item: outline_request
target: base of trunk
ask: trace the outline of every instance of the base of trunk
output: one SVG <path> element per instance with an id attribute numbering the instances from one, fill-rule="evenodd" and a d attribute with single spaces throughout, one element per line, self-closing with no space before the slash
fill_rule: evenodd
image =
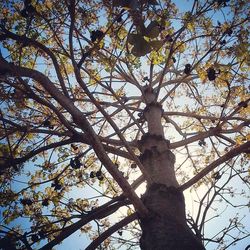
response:
<path id="1" fill-rule="evenodd" d="M 186 223 L 184 195 L 174 187 L 170 187 L 160 184 L 153 184 L 148 189 L 142 199 L 145 205 L 148 209 L 150 213 L 150 218 L 141 218 L 140 223 L 142 230 L 142 234 L 140 242 L 140 246 L 142 250 L 203 250 L 205 249 L 201 242 L 188 227 Z"/>

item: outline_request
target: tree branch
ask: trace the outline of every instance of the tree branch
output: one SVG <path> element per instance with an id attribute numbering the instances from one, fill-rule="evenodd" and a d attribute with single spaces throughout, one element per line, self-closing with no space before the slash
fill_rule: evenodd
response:
<path id="1" fill-rule="evenodd" d="M 62 88 L 63 92 L 65 96 L 69 97 L 69 95 L 64 82 L 63 77 L 60 71 L 60 67 L 55 56 L 49 48 L 35 40 L 34 40 L 23 35 L 24 36 L 20 36 L 9 31 L 5 29 L 4 30 L 5 34 L 1 35 L 0 36 L 0 40 L 2 40 L 7 37 L 19 42 L 21 42 L 24 44 L 30 45 L 43 51 L 50 57 L 53 63 L 58 79 Z"/>
<path id="2" fill-rule="evenodd" d="M 106 239 L 118 230 L 123 227 L 130 223 L 136 219 L 137 219 L 137 214 L 135 213 L 132 214 L 126 217 L 119 222 L 112 226 L 107 230 L 100 235 L 99 237 L 92 241 L 90 245 L 86 248 L 84 249 L 87 250 L 92 250 L 97 249 L 98 246 Z"/>
<path id="3" fill-rule="evenodd" d="M 82 216 L 84 217 L 75 223 L 63 229 L 61 233 L 54 239 L 39 249 L 40 250 L 48 250 L 50 249 L 61 242 L 86 224 L 95 219 L 100 219 L 105 217 L 109 215 L 110 211 L 114 212 L 114 211 L 118 209 L 122 206 L 128 204 L 128 203 L 125 199 L 124 201 L 125 196 L 120 196 L 115 198 L 111 201 L 93 210 L 88 214 Z"/>
<path id="4" fill-rule="evenodd" d="M 183 191 L 184 190 L 190 187 L 205 176 L 214 169 L 221 164 L 231 159 L 240 154 L 250 150 L 250 141 L 249 141 L 231 150 L 223 156 L 219 158 L 209 165 L 199 173 L 191 179 L 178 188 Z"/>
<path id="5" fill-rule="evenodd" d="M 104 165 L 115 180 L 122 189 L 127 197 L 129 198 L 139 213 L 143 216 L 147 215 L 148 211 L 140 199 L 131 187 L 128 182 L 122 174 L 117 168 L 108 156 L 99 138 L 96 134 L 94 130 L 82 112 L 78 108 L 74 106 L 70 99 L 63 95 L 50 80 L 50 79 L 40 72 L 35 70 L 30 69 L 13 65 L 7 62 L 4 58 L 0 56 L 0 66 L 3 70 L 9 74 L 16 76 L 23 76 L 31 78 L 39 82 L 50 95 L 71 114 L 75 123 L 87 134 L 95 152 L 99 159 Z M 80 72 L 76 72 L 76 76 L 79 83 L 83 80 L 81 80 Z"/>

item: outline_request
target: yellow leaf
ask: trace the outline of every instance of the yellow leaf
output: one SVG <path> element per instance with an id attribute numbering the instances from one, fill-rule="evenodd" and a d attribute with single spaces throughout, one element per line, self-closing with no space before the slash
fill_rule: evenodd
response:
<path id="1" fill-rule="evenodd" d="M 240 136 L 236 136 L 235 140 L 236 144 L 237 145 L 241 145 L 244 141 L 244 137 Z"/>
<path id="2" fill-rule="evenodd" d="M 2 10 L 2 14 L 5 18 L 8 14 L 9 10 L 7 8 L 3 8 Z"/>
<path id="3" fill-rule="evenodd" d="M 154 65 L 157 65 L 163 62 L 164 62 L 165 58 L 164 57 L 160 51 L 152 51 L 149 56 L 150 59 Z"/>
<path id="4" fill-rule="evenodd" d="M 203 83 L 205 82 L 207 78 L 207 74 L 205 70 L 203 68 L 199 67 L 197 67 L 196 70 L 199 77 Z"/>
<path id="5" fill-rule="evenodd" d="M 52 1 L 49 0 L 45 0 L 45 4 L 44 2 L 45 5 L 48 9 L 52 9 L 53 5 Z"/>
<path id="6" fill-rule="evenodd" d="M 208 164 L 210 160 L 210 156 L 207 156 L 205 159 L 205 164 Z"/>
<path id="7" fill-rule="evenodd" d="M 187 29 L 193 32 L 195 31 L 195 23 L 193 22 L 188 22 L 187 27 Z"/>
<path id="8" fill-rule="evenodd" d="M 32 133 L 28 133 L 26 136 L 27 139 L 32 139 L 34 136 L 34 134 Z"/>
<path id="9" fill-rule="evenodd" d="M 130 207 L 127 211 L 127 214 L 128 216 L 132 214 L 133 212 L 133 211 Z"/>
<path id="10" fill-rule="evenodd" d="M 250 141 L 250 134 L 249 132 L 246 136 L 246 140 L 249 141 Z"/>

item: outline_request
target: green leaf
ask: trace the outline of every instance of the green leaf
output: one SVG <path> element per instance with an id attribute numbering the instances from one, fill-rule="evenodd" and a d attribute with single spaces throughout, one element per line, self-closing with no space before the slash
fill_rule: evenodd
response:
<path id="1" fill-rule="evenodd" d="M 153 41 L 150 41 L 149 44 L 152 48 L 154 50 L 159 50 L 163 45 L 163 41 L 157 40 Z"/>
<path id="2" fill-rule="evenodd" d="M 150 38 L 154 38 L 158 37 L 158 36 L 160 32 L 159 23 L 156 21 L 152 21 L 147 27 L 145 31 L 144 35 Z"/>
<path id="3" fill-rule="evenodd" d="M 138 56 L 136 57 L 144 56 L 150 52 L 151 51 L 151 47 L 148 42 L 143 39 L 142 41 L 138 41 L 138 43 L 133 47 L 132 51 L 131 51 L 133 55 Z"/>
<path id="4" fill-rule="evenodd" d="M 132 54 L 138 57 L 143 56 L 150 52 L 152 50 L 150 44 L 146 41 L 142 35 L 138 34 L 129 34 L 128 38 L 128 42 L 134 46 L 131 52 L 132 52 Z"/>
<path id="5" fill-rule="evenodd" d="M 127 216 L 130 216 L 133 212 L 134 211 L 130 208 L 128 208 L 127 212 Z"/>
<path id="6" fill-rule="evenodd" d="M 129 43 L 133 45 L 135 45 L 138 41 L 139 40 L 143 39 L 142 35 L 138 34 L 130 33 L 128 36 L 127 40 L 128 42 Z"/>

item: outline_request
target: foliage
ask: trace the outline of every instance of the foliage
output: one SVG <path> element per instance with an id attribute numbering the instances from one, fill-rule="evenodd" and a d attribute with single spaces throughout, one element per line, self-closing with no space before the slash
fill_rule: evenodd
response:
<path id="1" fill-rule="evenodd" d="M 195 234 L 201 236 L 208 249 L 226 249 L 250 235 L 249 229 L 244 225 L 248 204 L 250 139 L 249 124 L 250 99 L 249 76 L 249 4 L 246 0 L 216 1 L 168 1 L 83 0 L 75 1 L 29 0 L 21 1 L 7 0 L 0 3 L 1 14 L 0 27 L 0 92 L 1 102 L 0 125 L 0 174 L 1 190 L 0 197 L 2 218 L 0 230 L 0 243 L 13 249 L 36 249 L 44 246 L 48 249 L 58 244 L 79 229 L 82 234 L 86 234 L 92 242 L 88 249 L 94 249 L 100 243 L 106 249 L 117 249 L 122 246 L 128 249 L 137 249 L 140 233 L 135 211 L 142 213 L 144 208 L 134 190 L 144 191 L 139 186 L 144 182 L 145 174 L 139 160 L 138 139 L 147 132 L 147 123 L 143 114 L 145 106 L 144 89 L 149 86 L 153 88 L 164 111 L 162 121 L 165 135 L 170 141 L 170 147 L 176 156 L 176 175 L 181 189 L 185 191 L 186 199 L 195 206 L 188 221 Z M 231 219 L 215 232 L 207 230 L 216 218 L 223 215 L 230 211 Z"/>

